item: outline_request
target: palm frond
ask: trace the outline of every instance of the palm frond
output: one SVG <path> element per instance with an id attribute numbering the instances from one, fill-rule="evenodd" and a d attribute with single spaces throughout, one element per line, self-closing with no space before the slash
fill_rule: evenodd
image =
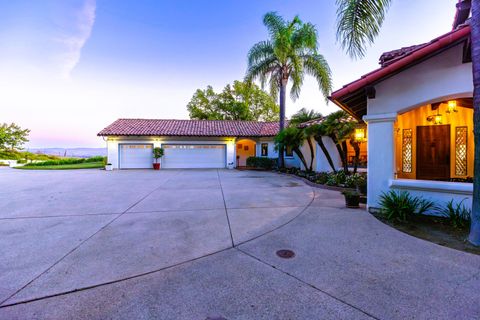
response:
<path id="1" fill-rule="evenodd" d="M 293 101 L 295 101 L 299 97 L 302 85 L 303 85 L 304 73 L 303 63 L 301 57 L 300 57 L 296 55 L 292 55 L 290 58 L 290 77 L 292 81 L 292 87 L 290 92 L 290 96 Z"/>
<path id="2" fill-rule="evenodd" d="M 342 48 L 353 58 L 359 58 L 365 55 L 366 46 L 372 44 L 374 40 L 377 36 L 384 21 L 386 13 L 388 10 L 392 0 L 337 0 L 337 39 L 340 43 Z"/>
<path id="3" fill-rule="evenodd" d="M 251 65 L 259 62 L 266 59 L 271 58 L 274 53 L 273 46 L 271 42 L 269 41 L 262 41 L 257 43 L 249 50 L 248 55 L 248 65 Z"/>
<path id="4" fill-rule="evenodd" d="M 245 77 L 245 81 L 250 82 L 259 78 L 261 82 L 265 83 L 267 77 L 274 71 L 277 66 L 275 57 L 272 57 L 265 59 L 249 66 Z"/>
<path id="5" fill-rule="evenodd" d="M 274 38 L 279 34 L 285 29 L 287 24 L 285 20 L 276 12 L 269 12 L 264 15 L 263 20 L 264 25 L 266 26 L 268 30 L 271 37 Z"/>
<path id="6" fill-rule="evenodd" d="M 306 73 L 314 77 L 317 81 L 319 85 L 319 88 L 326 100 L 332 89 L 332 85 L 331 72 L 330 68 L 326 60 L 321 54 L 315 54 L 311 55 L 304 56 L 304 69 Z"/>
<path id="7" fill-rule="evenodd" d="M 296 49 L 303 48 L 307 48 L 311 50 L 316 51 L 318 43 L 317 39 L 318 35 L 316 28 L 313 24 L 309 23 L 304 23 L 292 36 L 292 46 Z"/>

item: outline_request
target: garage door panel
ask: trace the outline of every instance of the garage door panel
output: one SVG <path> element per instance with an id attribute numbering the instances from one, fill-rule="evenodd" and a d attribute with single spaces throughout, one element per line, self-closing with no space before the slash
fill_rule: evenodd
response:
<path id="1" fill-rule="evenodd" d="M 124 169 L 152 168 L 153 158 L 153 144 L 119 144 L 119 152 L 120 168 Z"/>
<path id="2" fill-rule="evenodd" d="M 164 157 L 162 159 L 162 168 L 225 168 L 226 164 L 225 157 L 226 159 L 226 150 L 225 145 L 197 145 L 175 144 L 167 144 L 162 146 L 165 151 Z"/>

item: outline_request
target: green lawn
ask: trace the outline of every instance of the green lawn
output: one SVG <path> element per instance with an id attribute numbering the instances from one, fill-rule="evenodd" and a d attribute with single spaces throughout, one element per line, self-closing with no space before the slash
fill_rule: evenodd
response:
<path id="1" fill-rule="evenodd" d="M 17 169 L 34 170 L 58 170 L 79 169 L 85 169 L 102 168 L 104 167 L 104 163 L 100 161 L 98 162 L 87 162 L 76 164 L 53 165 L 49 166 L 27 166 L 29 165 L 24 166 L 16 167 Z"/>

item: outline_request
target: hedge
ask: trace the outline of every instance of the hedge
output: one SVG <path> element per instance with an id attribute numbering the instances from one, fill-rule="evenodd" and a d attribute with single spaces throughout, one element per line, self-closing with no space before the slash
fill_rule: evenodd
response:
<path id="1" fill-rule="evenodd" d="M 248 157 L 246 163 L 248 167 L 250 167 L 266 169 L 272 169 L 276 167 L 277 165 L 277 159 L 264 157 Z"/>

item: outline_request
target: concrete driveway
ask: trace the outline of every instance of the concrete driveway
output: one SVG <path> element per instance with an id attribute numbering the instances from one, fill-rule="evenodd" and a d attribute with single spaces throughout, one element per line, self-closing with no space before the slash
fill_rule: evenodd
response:
<path id="1" fill-rule="evenodd" d="M 339 192 L 311 188 L 298 179 L 272 173 L 222 170 L 166 170 L 158 172 L 147 170 L 105 172 L 100 170 L 54 171 L 27 171 L 0 169 L 0 233 L 1 237 L 0 282 L 0 319 L 134 319 L 339 319 L 377 318 L 382 319 L 471 319 L 480 317 L 480 257 L 438 246 L 393 230 L 362 210 L 345 209 Z M 297 255 L 291 259 L 281 259 L 274 254 L 278 249 L 293 249 Z"/>

